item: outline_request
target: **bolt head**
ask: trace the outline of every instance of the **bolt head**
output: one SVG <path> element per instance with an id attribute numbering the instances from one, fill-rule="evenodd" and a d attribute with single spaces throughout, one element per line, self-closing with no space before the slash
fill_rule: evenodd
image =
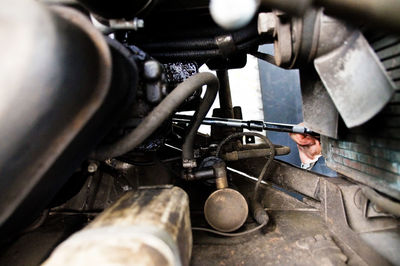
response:
<path id="1" fill-rule="evenodd" d="M 153 81 L 160 79 L 162 73 L 162 69 L 160 64 L 157 61 L 153 60 L 149 60 L 144 63 L 144 77 L 146 80 Z"/>
<path id="2" fill-rule="evenodd" d="M 137 19 L 137 28 L 144 28 L 144 20 L 142 19 Z"/>
<path id="3" fill-rule="evenodd" d="M 88 166 L 87 170 L 89 173 L 93 173 L 97 171 L 98 167 L 99 166 L 95 163 L 91 162 Z"/>

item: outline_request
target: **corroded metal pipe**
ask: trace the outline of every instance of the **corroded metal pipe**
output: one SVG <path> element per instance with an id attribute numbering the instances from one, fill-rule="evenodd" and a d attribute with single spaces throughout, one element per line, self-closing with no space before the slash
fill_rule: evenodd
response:
<path id="1" fill-rule="evenodd" d="M 45 266 L 58 265 L 177 265 L 189 265 L 192 247 L 192 237 L 189 213 L 189 202 L 187 194 L 181 188 L 170 186 L 142 188 L 135 192 L 130 192 L 125 195 L 108 209 L 101 214 L 84 229 L 76 233 L 59 245 L 44 264 Z"/>

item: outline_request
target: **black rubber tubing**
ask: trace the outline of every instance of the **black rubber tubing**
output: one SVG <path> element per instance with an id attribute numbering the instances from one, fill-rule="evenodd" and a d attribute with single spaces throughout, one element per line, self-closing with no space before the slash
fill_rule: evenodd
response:
<path id="1" fill-rule="evenodd" d="M 217 77 L 210 73 L 198 73 L 180 84 L 158 105 L 146 117 L 136 128 L 119 140 L 111 144 L 99 147 L 90 157 L 91 159 L 102 160 L 120 156 L 132 150 L 139 145 L 157 129 L 183 102 L 187 98 L 203 86 L 207 84 L 207 91 L 204 100 L 208 107 L 208 102 L 212 95 L 217 93 L 219 87 L 219 83 Z M 199 117 L 206 108 L 201 104 L 199 108 L 197 117 Z M 196 122 L 192 127 L 193 130 L 197 124 Z"/>
<path id="2" fill-rule="evenodd" d="M 216 77 L 216 82 L 208 83 L 207 90 L 200 104 L 198 109 L 193 116 L 191 123 L 186 135 L 184 143 L 182 147 L 182 160 L 194 160 L 194 140 L 196 136 L 198 130 L 203 120 L 206 116 L 216 98 L 219 87 L 219 82 Z"/>

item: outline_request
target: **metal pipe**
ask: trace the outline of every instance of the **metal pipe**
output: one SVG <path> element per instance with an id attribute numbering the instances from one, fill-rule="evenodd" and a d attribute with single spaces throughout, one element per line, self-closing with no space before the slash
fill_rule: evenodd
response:
<path id="1" fill-rule="evenodd" d="M 231 92 L 229 80 L 228 70 L 217 70 L 216 73 L 220 83 L 219 96 L 220 109 L 226 114 L 226 118 L 234 118 L 234 114 L 233 110 Z"/>
<path id="2" fill-rule="evenodd" d="M 371 188 L 364 186 L 362 186 L 362 191 L 365 196 L 373 203 L 383 210 L 384 211 L 392 214 L 396 216 L 400 217 L 400 203 L 389 199 L 379 194 L 374 190 Z"/>
<path id="3" fill-rule="evenodd" d="M 189 265 L 192 248 L 192 237 L 189 210 L 189 200 L 187 195 L 181 188 L 170 186 L 155 187 L 140 188 L 135 192 L 128 192 L 115 203 L 101 214 L 84 229 L 74 234 L 56 248 L 43 265 L 49 266 L 54 265 L 169 265 L 185 266 Z"/>
<path id="4" fill-rule="evenodd" d="M 101 147 L 92 154 L 91 158 L 99 160 L 104 160 L 108 158 L 120 156 L 128 152 L 136 147 L 144 141 L 148 137 L 173 113 L 177 107 L 183 103 L 183 101 L 204 85 L 208 85 L 208 89 L 212 87 L 209 94 L 218 88 L 218 80 L 212 73 L 198 73 L 177 86 L 158 106 L 154 108 L 152 112 L 146 116 L 146 118 L 142 121 L 138 127 L 133 130 L 121 139 L 114 143 L 106 146 Z M 211 95 L 206 100 L 212 99 Z"/>
<path id="5" fill-rule="evenodd" d="M 270 154 L 270 150 L 271 149 L 268 148 L 264 149 L 254 149 L 230 152 L 222 155 L 222 158 L 227 161 L 235 161 L 243 159 L 255 158 L 268 156 Z M 290 149 L 291 148 L 283 146 L 285 147 L 274 147 L 275 151 L 275 156 L 281 155 L 285 155 L 289 153 L 290 153 Z"/>
<path id="6" fill-rule="evenodd" d="M 213 166 L 215 176 L 216 188 L 219 189 L 223 189 L 228 187 L 228 184 L 226 167 L 225 163 L 222 161 L 215 163 Z"/>
<path id="7" fill-rule="evenodd" d="M 202 120 L 202 124 L 207 125 L 213 125 L 218 126 L 243 128 L 245 129 L 262 131 L 262 130 L 282 132 L 294 133 L 307 134 L 311 135 L 318 136 L 319 134 L 308 129 L 302 126 L 290 124 L 279 123 L 267 122 L 255 120 L 243 120 L 223 118 L 216 118 L 205 118 Z M 188 123 L 192 117 L 187 115 L 175 115 L 173 118 L 173 122 L 182 123 Z"/>
<path id="8" fill-rule="evenodd" d="M 214 171 L 211 167 L 210 169 L 206 169 L 197 171 L 194 173 L 194 179 L 197 180 L 211 178 L 215 177 L 214 176 Z"/>

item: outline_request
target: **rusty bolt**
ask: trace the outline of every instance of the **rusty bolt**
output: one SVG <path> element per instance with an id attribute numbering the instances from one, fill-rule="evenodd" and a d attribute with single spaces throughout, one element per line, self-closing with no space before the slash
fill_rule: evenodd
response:
<path id="1" fill-rule="evenodd" d="M 260 34 L 266 34 L 273 35 L 275 31 L 277 20 L 277 18 L 275 14 L 271 12 L 267 13 L 259 13 L 258 18 L 257 26 L 259 35 Z"/>

